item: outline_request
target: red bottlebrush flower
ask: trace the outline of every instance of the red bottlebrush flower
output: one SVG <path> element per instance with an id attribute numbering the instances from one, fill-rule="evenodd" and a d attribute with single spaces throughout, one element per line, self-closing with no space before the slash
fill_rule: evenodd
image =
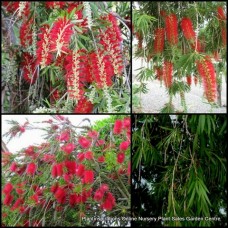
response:
<path id="1" fill-rule="evenodd" d="M 90 160 L 92 160 L 94 158 L 93 153 L 92 151 L 89 151 L 85 152 L 85 159 Z"/>
<path id="2" fill-rule="evenodd" d="M 154 48 L 154 52 L 155 54 L 162 53 L 164 49 L 165 32 L 165 29 L 163 28 L 157 28 L 154 33 L 155 33 Z"/>
<path id="3" fill-rule="evenodd" d="M 226 27 L 222 27 L 221 32 L 223 46 L 226 46 L 227 42 L 227 32 Z"/>
<path id="4" fill-rule="evenodd" d="M 71 194 L 69 198 L 69 203 L 71 207 L 72 205 L 72 207 L 77 204 L 77 194 L 75 193 L 73 194 Z"/>
<path id="5" fill-rule="evenodd" d="M 117 162 L 121 164 L 122 163 L 124 162 L 125 158 L 125 154 L 123 152 L 119 152 L 117 155 Z"/>
<path id="6" fill-rule="evenodd" d="M 26 81 L 31 84 L 34 84 L 37 78 L 37 69 L 34 57 L 28 53 L 23 53 L 22 58 L 21 67 L 22 65 L 23 72 L 23 76 L 25 80 Z"/>
<path id="7" fill-rule="evenodd" d="M 172 14 L 168 15 L 165 19 L 166 31 L 166 35 L 167 39 L 171 46 L 172 45 L 177 45 L 178 41 L 178 20 L 175 14 Z"/>
<path id="8" fill-rule="evenodd" d="M 70 134 L 68 130 L 67 130 L 63 132 L 58 136 L 55 138 L 59 141 L 69 141 L 70 137 Z"/>
<path id="9" fill-rule="evenodd" d="M 167 61 L 164 62 L 163 75 L 163 80 L 165 84 L 165 85 L 167 88 L 171 87 L 172 83 L 173 66 L 173 64 L 171 62 Z"/>
<path id="10" fill-rule="evenodd" d="M 143 37 L 140 33 L 135 33 L 136 37 L 138 41 L 138 49 L 142 50 L 140 49 L 142 49 Z"/>
<path id="11" fill-rule="evenodd" d="M 7 195 L 8 194 L 10 194 L 13 189 L 13 186 L 10 182 L 6 184 L 3 189 L 3 193 Z"/>
<path id="12" fill-rule="evenodd" d="M 190 87 L 191 86 L 192 80 L 191 75 L 189 75 L 186 77 L 187 83 Z"/>
<path id="13" fill-rule="evenodd" d="M 74 110 L 74 113 L 92 113 L 93 109 L 93 104 L 88 100 L 84 97 L 79 100 L 77 105 Z"/>
<path id="14" fill-rule="evenodd" d="M 123 124 L 122 120 L 116 120 L 114 126 L 113 133 L 116 134 L 121 134 L 123 126 Z"/>
<path id="15" fill-rule="evenodd" d="M 119 147 L 121 151 L 123 151 L 127 150 L 130 144 L 130 142 L 128 141 L 124 141 L 123 143 L 122 141 Z"/>
<path id="16" fill-rule="evenodd" d="M 121 31 L 118 25 L 117 20 L 115 16 L 111 14 L 109 14 L 109 15 L 103 18 L 105 20 L 110 23 L 111 23 L 111 25 L 107 27 L 107 28 L 100 36 L 100 43 L 108 53 L 110 53 L 111 57 L 110 61 L 114 71 L 113 73 L 116 74 L 121 74 L 123 69 L 122 53 L 121 48 L 122 37 L 121 36 Z"/>
<path id="17" fill-rule="evenodd" d="M 110 86 L 113 84 L 112 79 L 112 78 L 114 75 L 114 70 L 111 61 L 111 57 L 103 54 L 105 53 L 100 50 L 99 49 L 97 53 L 94 53 L 96 52 L 91 53 L 89 57 L 91 64 L 91 69 L 92 75 L 93 75 L 98 87 L 101 88 L 105 87 L 106 86 Z"/>
<path id="18" fill-rule="evenodd" d="M 5 198 L 3 202 L 4 205 L 9 206 L 11 205 L 9 204 L 11 204 L 13 200 L 13 196 L 9 194 L 6 194 Z"/>
<path id="19" fill-rule="evenodd" d="M 77 165 L 75 161 L 65 161 L 65 167 L 66 167 L 69 174 L 76 174 L 76 171 Z"/>
<path id="20" fill-rule="evenodd" d="M 90 131 L 88 132 L 88 136 L 93 139 L 97 139 L 99 135 L 99 133 L 98 132 L 94 130 L 95 131 Z"/>
<path id="21" fill-rule="evenodd" d="M 16 171 L 18 175 L 22 175 L 25 171 L 26 169 L 26 165 L 21 166 L 23 167 L 18 168 L 18 170 Z"/>
<path id="22" fill-rule="evenodd" d="M 94 172 L 91 170 L 85 170 L 84 173 L 83 179 L 83 183 L 88 184 L 92 184 L 94 181 Z"/>
<path id="23" fill-rule="evenodd" d="M 208 56 L 203 59 L 199 61 L 197 61 L 197 67 L 199 74 L 202 78 L 204 86 L 205 93 L 206 97 L 209 102 L 215 102 L 216 98 L 217 90 L 216 79 L 216 75 L 215 71 L 214 66 L 209 57 Z"/>
<path id="24" fill-rule="evenodd" d="M 156 67 L 156 79 L 157 79 L 161 81 L 163 76 L 163 69 L 160 67 Z"/>
<path id="25" fill-rule="evenodd" d="M 32 45 L 33 40 L 32 35 L 32 24 L 33 24 L 32 20 L 30 20 L 25 22 L 21 25 L 20 30 L 20 39 L 22 47 L 28 48 L 28 47 Z"/>
<path id="26" fill-rule="evenodd" d="M 82 162 L 85 158 L 85 154 L 83 152 L 79 152 L 77 155 L 77 158 L 79 162 Z"/>
<path id="27" fill-rule="evenodd" d="M 100 190 L 102 189 L 97 189 L 94 195 L 94 200 L 98 202 L 99 202 L 103 199 L 104 195 L 104 191 Z"/>
<path id="28" fill-rule="evenodd" d="M 30 146 L 26 149 L 25 149 L 24 153 L 28 156 L 33 156 L 35 153 L 34 148 L 35 150 L 34 146 Z"/>
<path id="29" fill-rule="evenodd" d="M 50 51 L 53 52 L 57 52 L 57 56 L 61 55 L 61 53 L 68 53 L 69 49 L 68 49 L 71 37 L 72 33 L 73 35 L 73 29 L 72 31 L 73 24 L 70 23 L 70 20 L 66 19 L 66 17 L 62 17 L 64 18 L 58 18 L 57 21 L 55 21 L 52 28 L 50 32 Z"/>
<path id="30" fill-rule="evenodd" d="M 16 191 L 18 195 L 20 195 L 24 194 L 24 190 L 20 189 L 21 188 L 16 188 Z"/>
<path id="31" fill-rule="evenodd" d="M 31 163 L 27 165 L 27 168 L 26 173 L 29 175 L 34 175 L 36 171 L 37 167 L 38 166 L 34 163 Z"/>
<path id="32" fill-rule="evenodd" d="M 50 190 L 54 195 L 57 190 L 59 186 L 59 184 L 57 183 L 53 185 L 52 185 L 50 189 Z"/>
<path id="33" fill-rule="evenodd" d="M 58 187 L 58 188 L 54 195 L 55 195 L 56 200 L 57 198 L 58 203 L 62 204 L 65 203 L 66 199 L 66 193 L 64 189 L 60 187 Z"/>
<path id="34" fill-rule="evenodd" d="M 41 32 L 38 36 L 40 40 L 37 43 L 37 53 L 36 51 L 37 57 L 37 62 L 38 66 L 40 64 L 42 68 L 50 64 L 52 60 L 52 56 L 50 52 L 50 40 L 49 25 L 44 25 L 44 26 L 40 28 Z"/>
<path id="35" fill-rule="evenodd" d="M 190 18 L 184 17 L 181 22 L 181 27 L 184 35 L 187 40 L 194 41 L 196 37 L 196 36 L 193 26 L 192 22 Z"/>
<path id="36" fill-rule="evenodd" d="M 101 206 L 102 209 L 109 211 L 111 211 L 116 204 L 114 196 L 109 192 L 108 192 L 105 200 Z"/>
<path id="37" fill-rule="evenodd" d="M 130 129 L 131 125 L 131 118 L 129 117 L 125 117 L 123 121 L 123 128 L 128 129 Z"/>
<path id="38" fill-rule="evenodd" d="M 61 163 L 59 164 L 54 164 L 52 168 L 52 172 L 51 173 L 53 178 L 54 178 L 58 176 L 62 176 L 63 172 L 63 167 Z"/>
<path id="39" fill-rule="evenodd" d="M 88 149 L 91 145 L 91 141 L 90 141 L 86 138 L 82 136 L 80 138 L 79 136 L 78 142 L 81 147 L 85 149 Z"/>
<path id="40" fill-rule="evenodd" d="M 15 162 L 13 162 L 10 167 L 10 171 L 15 172 L 17 169 L 17 163 Z"/>
<path id="41" fill-rule="evenodd" d="M 219 20 L 226 20 L 226 16 L 223 10 L 222 6 L 219 6 L 217 9 L 217 15 Z"/>
<path id="42" fill-rule="evenodd" d="M 38 194 L 35 194 L 31 196 L 31 199 L 37 203 L 39 203 L 39 198 Z"/>
<path id="43" fill-rule="evenodd" d="M 97 160 L 98 162 L 103 163 L 105 162 L 105 157 L 103 156 L 99 156 Z"/>
<path id="44" fill-rule="evenodd" d="M 66 7 L 66 2 L 62 1 L 48 1 L 46 2 L 45 3 L 46 7 L 49 8 L 54 9 L 59 8 L 62 9 L 65 5 Z"/>
<path id="45" fill-rule="evenodd" d="M 67 154 L 70 154 L 73 150 L 74 152 L 75 147 L 76 147 L 73 143 L 69 143 L 69 144 L 64 145 L 60 148 Z"/>
<path id="46" fill-rule="evenodd" d="M 85 169 L 85 166 L 83 164 L 79 164 L 76 170 L 76 174 L 78 177 L 82 177 L 84 173 Z"/>

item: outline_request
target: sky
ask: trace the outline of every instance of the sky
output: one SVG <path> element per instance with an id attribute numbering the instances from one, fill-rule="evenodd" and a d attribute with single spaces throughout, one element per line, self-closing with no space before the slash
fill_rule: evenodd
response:
<path id="1" fill-rule="evenodd" d="M 30 145 L 39 144 L 45 141 L 43 139 L 42 141 L 42 136 L 45 132 L 41 130 L 30 130 L 26 131 L 19 137 L 13 138 L 8 144 L 7 142 L 7 138 L 3 136 L 10 128 L 11 126 L 5 121 L 8 120 L 13 120 L 17 121 L 20 125 L 23 125 L 26 121 L 26 117 L 30 123 L 45 121 L 45 120 L 52 119 L 50 115 L 2 115 L 2 121 L 1 126 L 2 130 L 2 138 L 7 145 L 8 148 L 10 152 L 15 153 L 23 148 L 24 148 Z M 90 119 L 92 125 L 95 121 L 104 119 L 109 117 L 109 115 L 63 115 L 63 116 L 68 118 L 71 122 L 74 125 L 78 125 L 82 120 L 86 118 Z M 35 126 L 44 127 L 47 126 L 45 123 L 39 124 L 34 124 Z M 89 125 L 88 121 L 84 121 L 83 125 Z"/>

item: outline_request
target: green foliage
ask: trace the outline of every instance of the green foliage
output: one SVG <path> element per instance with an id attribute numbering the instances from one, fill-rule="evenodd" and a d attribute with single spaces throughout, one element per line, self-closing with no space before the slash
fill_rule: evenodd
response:
<path id="1" fill-rule="evenodd" d="M 136 198 L 138 193 L 141 197 L 135 201 L 133 212 L 134 216 L 150 217 L 152 216 L 157 217 L 161 216 L 165 218 L 172 217 L 178 218 L 195 217 L 203 218 L 208 217 L 219 217 L 220 221 L 206 221 L 204 218 L 202 221 L 168 220 L 161 222 L 152 222 L 144 224 L 136 224 L 143 226 L 149 224 L 155 226 L 180 226 L 184 227 L 193 226 L 224 226 L 227 217 L 226 206 L 226 180 L 227 167 L 226 152 L 227 148 L 226 137 L 226 128 L 227 126 L 226 115 L 157 115 L 135 115 L 133 122 L 132 149 L 133 189 L 133 197 Z M 140 209 L 140 205 L 145 205 Z"/>

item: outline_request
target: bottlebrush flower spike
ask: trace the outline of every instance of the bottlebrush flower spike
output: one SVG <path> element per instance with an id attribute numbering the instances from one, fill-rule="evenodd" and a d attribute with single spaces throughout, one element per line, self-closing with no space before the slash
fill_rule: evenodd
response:
<path id="1" fill-rule="evenodd" d="M 219 6 L 217 9 L 217 15 L 219 20 L 226 20 L 226 15 L 225 14 L 222 6 Z"/>
<path id="2" fill-rule="evenodd" d="M 91 170 L 85 170 L 84 172 L 83 183 L 88 184 L 92 184 L 94 181 L 94 172 Z"/>
<path id="3" fill-rule="evenodd" d="M 165 33 L 165 29 L 163 28 L 157 28 L 154 33 L 155 33 L 154 48 L 154 52 L 155 54 L 162 53 L 164 49 L 164 45 Z"/>
<path id="4" fill-rule="evenodd" d="M 76 176 L 81 177 L 83 176 L 85 170 L 85 166 L 83 164 L 79 164 L 79 166 L 77 168 L 76 172 Z"/>
<path id="5" fill-rule="evenodd" d="M 124 162 L 125 158 L 125 154 L 123 152 L 119 152 L 117 155 L 117 162 L 121 164 L 122 163 Z"/>
<path id="6" fill-rule="evenodd" d="M 90 141 L 86 138 L 82 136 L 80 138 L 79 136 L 78 142 L 81 147 L 85 149 L 88 149 L 91 145 L 91 141 Z"/>
<path id="7" fill-rule="evenodd" d="M 66 131 L 64 131 L 58 136 L 55 138 L 59 141 L 69 141 L 70 137 L 70 133 L 67 129 Z"/>
<path id="8" fill-rule="evenodd" d="M 69 174 L 76 174 L 76 171 L 77 165 L 75 161 L 69 161 L 71 160 L 67 161 L 69 160 L 65 161 L 65 167 L 66 167 Z"/>
<path id="9" fill-rule="evenodd" d="M 98 202 L 99 202 L 103 199 L 104 195 L 104 191 L 100 190 L 102 189 L 97 189 L 94 195 L 94 200 Z"/>
<path id="10" fill-rule="evenodd" d="M 130 144 L 130 142 L 128 141 L 124 141 L 123 143 L 122 141 L 119 147 L 121 151 L 123 151 L 127 150 Z"/>
<path id="11" fill-rule="evenodd" d="M 34 163 L 31 163 L 27 165 L 26 173 L 29 175 L 34 175 L 36 171 L 37 167 L 38 166 Z"/>
<path id="12" fill-rule="evenodd" d="M 156 67 L 156 79 L 160 80 L 161 81 L 163 77 L 163 69 L 160 67 Z"/>
<path id="13" fill-rule="evenodd" d="M 172 83 L 173 66 L 173 64 L 171 62 L 167 61 L 164 62 L 163 75 L 163 80 L 165 84 L 165 85 L 167 88 L 171 87 Z"/>
<path id="14" fill-rule="evenodd" d="M 101 163 L 105 162 L 105 157 L 103 156 L 99 156 L 97 159 L 98 162 Z"/>
<path id="15" fill-rule="evenodd" d="M 46 7 L 48 8 L 55 9 L 53 8 L 57 9 L 55 8 L 61 8 L 62 9 L 65 5 L 66 7 L 66 2 L 62 1 L 49 1 L 45 2 Z"/>
<path id="16" fill-rule="evenodd" d="M 21 44 L 23 48 L 24 47 L 27 48 L 31 46 L 32 44 L 32 20 L 30 20 L 25 22 L 21 25 L 20 30 L 20 36 L 19 34 Z"/>
<path id="17" fill-rule="evenodd" d="M 213 63 L 212 63 L 210 58 L 207 55 L 205 58 L 199 61 L 197 61 L 197 67 L 199 74 L 202 78 L 204 86 L 204 89 L 206 97 L 209 102 L 215 102 L 216 98 L 217 90 L 216 79 L 216 75 Z"/>
<path id="18" fill-rule="evenodd" d="M 114 206 L 115 208 L 116 202 L 115 197 L 111 194 L 113 193 L 108 192 L 106 196 L 106 198 L 103 203 L 102 205 L 101 203 L 101 208 L 107 210 L 107 211 L 111 211 L 113 208 Z"/>
<path id="19" fill-rule="evenodd" d="M 123 124 L 122 120 L 116 120 L 114 126 L 113 133 L 116 134 L 120 134 L 121 133 L 123 128 Z"/>
<path id="20" fill-rule="evenodd" d="M 4 201 L 3 202 L 4 205 L 9 206 L 11 205 L 9 204 L 11 204 L 13 200 L 13 196 L 9 194 L 8 193 L 5 197 Z"/>
<path id="21" fill-rule="evenodd" d="M 93 107 L 93 105 L 90 101 L 85 98 L 87 97 L 82 97 L 78 102 L 78 103 L 74 110 L 74 113 L 92 113 L 94 105 Z"/>
<path id="22" fill-rule="evenodd" d="M 73 24 L 71 24 L 70 20 L 66 19 L 66 17 L 62 17 L 64 18 L 58 18 L 58 20 L 54 22 L 53 26 L 50 32 L 50 51 L 53 52 L 57 52 L 57 56 L 60 56 L 62 52 L 63 53 L 68 53 L 69 49 L 68 49 L 71 37 L 72 33 L 73 35 L 73 29 L 72 31 Z"/>
<path id="23" fill-rule="evenodd" d="M 10 194 L 13 189 L 13 186 L 10 182 L 6 184 L 3 189 L 3 193 L 7 195 L 8 194 Z"/>
<path id="24" fill-rule="evenodd" d="M 121 31 L 118 25 L 117 20 L 115 16 L 111 14 L 109 14 L 109 15 L 103 18 L 103 19 L 112 24 L 105 30 L 105 31 L 100 34 L 100 43 L 111 57 L 111 61 L 114 71 L 115 74 L 121 74 L 123 69 L 122 53 L 121 48 L 122 39 L 121 35 Z"/>
<path id="25" fill-rule="evenodd" d="M 187 83 L 190 87 L 191 86 L 192 80 L 191 75 L 189 75 L 186 77 Z"/>
<path id="26" fill-rule="evenodd" d="M 165 19 L 166 33 L 167 39 L 171 46 L 172 45 L 177 45 L 178 41 L 178 20 L 175 14 L 172 14 L 168 15 Z"/>
<path id="27" fill-rule="evenodd" d="M 93 153 L 92 151 L 89 151 L 85 152 L 85 159 L 90 160 L 92 160 L 94 158 Z"/>
<path id="28" fill-rule="evenodd" d="M 196 37 L 196 36 L 193 26 L 192 22 L 190 18 L 184 17 L 181 22 L 181 27 L 184 35 L 187 40 L 194 41 Z"/>
<path id="29" fill-rule="evenodd" d="M 37 72 L 35 60 L 33 56 L 28 53 L 23 53 L 22 58 L 21 67 L 22 65 L 23 72 L 23 76 L 25 80 L 26 81 L 31 84 L 34 84 L 37 78 Z"/>
<path id="30" fill-rule="evenodd" d="M 37 53 L 36 51 L 37 57 L 37 64 L 39 64 L 41 65 L 41 69 L 46 66 L 50 64 L 52 59 L 52 56 L 50 52 L 50 40 L 49 25 L 44 25 L 44 26 L 40 28 L 41 34 L 38 35 L 39 39 L 40 39 L 37 43 Z"/>
<path id="31" fill-rule="evenodd" d="M 10 167 L 10 171 L 15 172 L 17 169 L 17 163 L 15 162 L 13 162 Z"/>
<path id="32" fill-rule="evenodd" d="M 221 32 L 223 46 L 226 46 L 227 42 L 227 32 L 226 27 L 222 27 Z"/>
<path id="33" fill-rule="evenodd" d="M 101 88 L 112 85 L 112 78 L 114 75 L 114 70 L 111 61 L 111 57 L 106 55 L 100 50 L 99 49 L 97 53 L 94 52 L 90 54 L 90 57 L 92 74 L 99 88 Z"/>
<path id="34" fill-rule="evenodd" d="M 75 148 L 76 146 L 72 143 L 68 143 L 70 144 L 63 145 L 61 148 L 66 154 L 70 154 Z"/>

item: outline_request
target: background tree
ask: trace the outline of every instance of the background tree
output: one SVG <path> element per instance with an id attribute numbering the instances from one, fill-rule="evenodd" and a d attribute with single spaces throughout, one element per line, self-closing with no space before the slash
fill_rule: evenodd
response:
<path id="1" fill-rule="evenodd" d="M 226 155 L 227 145 L 226 141 L 227 133 L 227 121 L 225 115 L 138 115 L 134 115 L 133 124 L 132 147 L 132 166 L 133 170 L 132 179 L 133 184 L 132 189 L 133 204 L 132 213 L 133 217 L 152 217 L 177 218 L 196 217 L 200 218 L 211 217 L 219 217 L 220 221 L 178 221 L 166 220 L 155 222 L 138 222 L 133 224 L 144 226 L 217 226 L 227 226 L 227 191 L 226 187 L 227 181 L 227 162 Z"/>
<path id="2" fill-rule="evenodd" d="M 184 2 L 179 1 L 177 2 L 159 2 L 155 3 L 143 2 L 136 2 L 133 6 L 133 16 L 134 34 L 138 41 L 137 47 L 135 47 L 135 58 L 142 57 L 147 63 L 147 67 L 140 69 L 137 78 L 142 83 L 138 92 L 146 93 L 147 91 L 145 80 L 154 79 L 160 80 L 167 89 L 169 96 L 169 101 L 160 112 L 174 112 L 175 108 L 172 103 L 173 96 L 179 95 L 181 99 L 181 103 L 185 112 L 187 111 L 185 99 L 185 93 L 190 91 L 193 80 L 196 85 L 199 82 L 203 84 L 205 97 L 208 102 L 213 105 L 216 104 L 221 106 L 221 89 L 222 77 L 226 76 L 226 2 L 196 2 L 192 1 Z"/>
<path id="3" fill-rule="evenodd" d="M 130 2 L 85 2 L 81 1 L 75 2 L 58 1 L 54 2 L 23 2 L 3 1 L 1 10 L 2 16 L 2 112 L 19 113 L 88 113 L 119 112 L 128 113 L 130 109 L 130 101 L 129 97 L 130 89 L 130 63 L 129 59 L 130 53 L 130 29 L 126 23 L 130 23 Z"/>
<path id="4" fill-rule="evenodd" d="M 8 121 L 12 126 L 6 136 L 11 140 L 27 131 L 32 131 L 37 128 L 44 131 L 44 142 L 39 145 L 32 145 L 22 149 L 16 153 L 2 152 L 2 226 L 94 226 L 126 226 L 128 222 L 117 218 L 130 216 L 130 120 L 129 116 L 113 117 L 104 120 L 105 124 L 100 129 L 101 121 L 93 126 L 83 124 L 90 119 L 85 118 L 81 123 L 74 125 L 65 117 L 58 115 L 41 123 L 30 123 L 27 121 L 22 125 L 15 121 Z"/>

